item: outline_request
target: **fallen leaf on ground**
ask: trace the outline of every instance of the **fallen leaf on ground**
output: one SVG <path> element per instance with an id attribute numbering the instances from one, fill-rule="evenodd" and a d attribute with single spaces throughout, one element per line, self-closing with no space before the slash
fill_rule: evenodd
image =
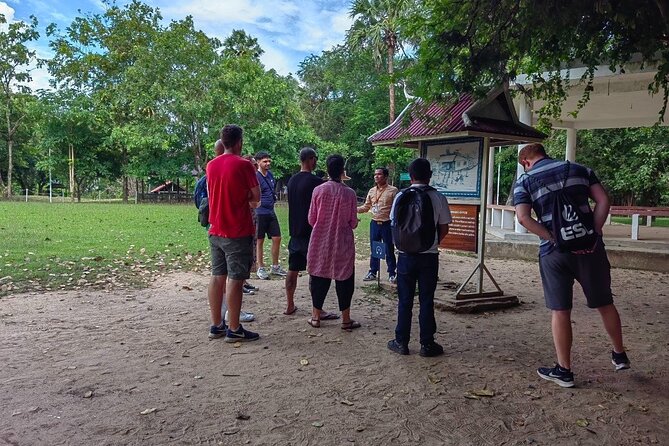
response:
<path id="1" fill-rule="evenodd" d="M 480 397 L 469 392 L 465 392 L 464 395 L 464 397 L 468 399 L 472 399 L 479 400 L 480 398 Z"/>
<path id="2" fill-rule="evenodd" d="M 324 426 L 324 423 L 320 421 L 315 421 L 317 422 L 313 422 L 312 425 L 314 427 L 320 428 Z"/>
<path id="3" fill-rule="evenodd" d="M 241 420 L 248 420 L 250 419 L 250 415 L 247 414 L 242 412 L 237 412 L 236 417 L 236 419 Z"/>
<path id="4" fill-rule="evenodd" d="M 197 375 L 193 377 L 195 378 L 193 379 L 203 379 L 203 376 Z"/>
<path id="5" fill-rule="evenodd" d="M 240 343 L 242 342 L 235 342 L 233 345 L 234 348 L 240 348 L 242 344 Z"/>
<path id="6" fill-rule="evenodd" d="M 432 384 L 436 384 L 440 382 L 441 382 L 441 378 L 438 377 L 434 375 L 429 374 L 428 377 L 428 381 Z"/>
<path id="7" fill-rule="evenodd" d="M 577 425 L 581 427 L 586 427 L 590 424 L 589 423 L 586 419 L 577 419 L 576 422 Z"/>
<path id="8" fill-rule="evenodd" d="M 157 411 L 157 408 L 148 408 L 150 409 L 145 409 L 145 410 L 140 412 L 141 415 L 146 415 Z"/>
<path id="9" fill-rule="evenodd" d="M 477 390 L 474 390 L 469 393 L 471 393 L 478 396 L 487 397 L 493 397 L 495 394 L 494 390 L 486 389 L 481 389 Z"/>
<path id="10" fill-rule="evenodd" d="M 93 391 L 87 391 L 84 395 L 83 397 L 86 398 L 91 398 L 93 395 Z"/>
<path id="11" fill-rule="evenodd" d="M 353 406 L 354 404 L 354 403 L 348 400 L 344 399 L 345 400 L 341 400 L 340 403 L 348 406 Z"/>

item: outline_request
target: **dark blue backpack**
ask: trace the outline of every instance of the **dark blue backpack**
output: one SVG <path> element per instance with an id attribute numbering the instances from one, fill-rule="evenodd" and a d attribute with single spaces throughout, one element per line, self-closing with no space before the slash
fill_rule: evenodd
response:
<path id="1" fill-rule="evenodd" d="M 198 180 L 196 184 L 193 197 L 195 205 L 198 209 L 198 220 L 203 227 L 207 227 L 209 223 L 208 219 L 209 213 L 208 197 L 206 175 Z"/>

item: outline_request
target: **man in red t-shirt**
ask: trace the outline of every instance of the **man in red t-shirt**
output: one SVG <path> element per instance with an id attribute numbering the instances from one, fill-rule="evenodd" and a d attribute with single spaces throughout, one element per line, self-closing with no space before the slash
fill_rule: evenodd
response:
<path id="1" fill-rule="evenodd" d="M 259 339 L 259 334 L 243 329 L 239 320 L 241 307 L 243 282 L 250 277 L 250 269 L 253 258 L 253 238 L 254 228 L 249 203 L 258 203 L 260 195 L 259 184 L 252 164 L 240 156 L 243 143 L 241 126 L 227 125 L 220 131 L 220 138 L 225 149 L 223 154 L 209 162 L 206 169 L 209 206 L 209 238 L 212 261 L 212 274 L 209 285 L 208 295 L 212 324 L 208 338 L 213 339 L 225 336 L 224 342 L 250 341 Z M 222 297 L 227 289 L 229 327 L 221 317 Z"/>

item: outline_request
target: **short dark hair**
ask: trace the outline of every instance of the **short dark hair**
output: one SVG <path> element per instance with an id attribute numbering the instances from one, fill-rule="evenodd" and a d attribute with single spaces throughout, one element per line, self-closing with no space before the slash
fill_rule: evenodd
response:
<path id="1" fill-rule="evenodd" d="M 326 163 L 328 176 L 332 179 L 340 179 L 344 171 L 344 167 L 345 163 L 343 157 L 338 154 L 333 154 L 328 156 Z"/>
<path id="2" fill-rule="evenodd" d="M 388 168 L 384 167 L 376 167 L 375 170 L 382 170 L 384 177 L 388 177 L 389 176 L 389 172 Z"/>
<path id="3" fill-rule="evenodd" d="M 243 131 L 241 127 L 233 124 L 230 124 L 223 127 L 220 132 L 220 138 L 225 148 L 231 148 L 237 144 L 241 140 L 243 136 Z"/>
<path id="4" fill-rule="evenodd" d="M 423 182 L 427 182 L 431 179 L 432 173 L 430 163 L 427 159 L 423 158 L 418 158 L 413 161 L 409 164 L 408 170 L 410 177 L 414 180 Z"/>
<path id="5" fill-rule="evenodd" d="M 313 148 L 309 147 L 305 147 L 300 150 L 299 155 L 300 161 L 303 162 L 308 160 L 312 158 L 317 158 L 317 156 L 316 152 Z"/>
<path id="6" fill-rule="evenodd" d="M 255 159 L 258 161 L 268 158 L 272 158 L 271 157 L 268 152 L 264 151 L 260 151 L 262 152 L 258 152 L 255 156 Z"/>

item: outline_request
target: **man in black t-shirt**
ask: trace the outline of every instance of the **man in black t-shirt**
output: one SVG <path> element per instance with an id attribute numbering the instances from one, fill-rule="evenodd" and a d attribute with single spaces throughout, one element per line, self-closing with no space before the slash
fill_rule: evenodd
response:
<path id="1" fill-rule="evenodd" d="M 294 294 L 296 289 L 299 272 L 306 270 L 307 262 L 307 252 L 312 229 L 308 222 L 308 213 L 313 191 L 318 186 L 324 181 L 313 174 L 317 163 L 317 154 L 313 148 L 305 147 L 299 153 L 301 168 L 300 172 L 292 176 L 288 182 L 289 226 L 290 241 L 288 247 L 289 252 L 288 265 L 289 265 L 285 283 L 287 302 L 287 307 L 283 314 L 290 315 L 295 313 L 297 309 L 294 303 Z M 339 315 L 323 312 L 328 319 L 336 319 Z M 320 319 L 324 319 L 323 314 Z"/>

